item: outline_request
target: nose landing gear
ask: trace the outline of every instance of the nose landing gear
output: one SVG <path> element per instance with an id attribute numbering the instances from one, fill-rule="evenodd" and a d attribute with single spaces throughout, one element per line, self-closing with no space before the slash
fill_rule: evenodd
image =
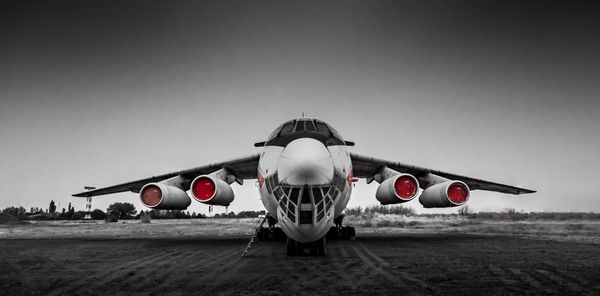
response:
<path id="1" fill-rule="evenodd" d="M 306 255 L 306 250 L 308 250 L 308 255 L 315 256 L 326 256 L 326 238 L 324 237 L 316 241 L 309 243 L 301 243 L 290 238 L 287 238 L 286 244 L 287 256 L 301 256 Z"/>

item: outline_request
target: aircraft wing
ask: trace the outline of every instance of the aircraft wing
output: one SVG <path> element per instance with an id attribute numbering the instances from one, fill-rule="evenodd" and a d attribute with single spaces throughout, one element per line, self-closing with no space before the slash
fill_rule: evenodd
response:
<path id="1" fill-rule="evenodd" d="M 376 174 L 381 168 L 386 166 L 391 169 L 404 173 L 414 175 L 421 183 L 423 178 L 429 173 L 446 178 L 450 180 L 459 180 L 465 182 L 471 190 L 480 190 L 493 191 L 518 195 L 519 194 L 533 193 L 537 191 L 478 179 L 459 175 L 451 173 L 444 172 L 402 163 L 369 157 L 352 153 L 351 156 L 354 176 L 361 178 L 369 178 Z"/>
<path id="2" fill-rule="evenodd" d="M 158 182 L 177 176 L 182 176 L 190 181 L 186 185 L 188 188 L 182 188 L 185 190 L 189 190 L 189 184 L 194 178 L 200 175 L 211 173 L 224 168 L 237 177 L 244 179 L 255 179 L 257 173 L 259 158 L 259 154 L 255 154 L 250 156 L 212 164 L 175 172 L 160 175 L 120 184 L 96 189 L 78 193 L 72 195 L 76 197 L 85 197 L 109 194 L 130 191 L 138 193 L 144 185 L 154 182 Z"/>

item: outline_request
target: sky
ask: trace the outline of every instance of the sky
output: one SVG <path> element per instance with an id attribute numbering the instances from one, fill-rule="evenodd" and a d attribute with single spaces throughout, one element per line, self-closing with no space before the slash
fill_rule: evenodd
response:
<path id="1" fill-rule="evenodd" d="M 0 5 L 0 139 L 0 206 L 46 207 L 53 199 L 61 209 L 71 202 L 78 210 L 85 208 L 85 199 L 70 197 L 85 186 L 101 187 L 260 152 L 252 143 L 262 141 L 282 122 L 305 115 L 327 121 L 347 139 L 357 143 L 350 151 L 537 190 L 536 194 L 517 196 L 474 190 L 468 205 L 475 211 L 494 211 L 509 208 L 525 211 L 600 211 L 600 40 L 598 34 L 600 23 L 593 1 L 327 1 L 82 1 L 3 1 Z M 233 185 L 236 198 L 229 211 L 263 210 L 254 180 L 247 180 L 243 186 Z M 377 204 L 374 194 L 378 184 L 361 181 L 355 187 L 349 207 Z M 124 193 L 93 198 L 93 208 L 105 209 L 112 202 L 133 202 L 138 210 L 143 208 L 136 193 Z M 453 212 L 457 209 L 423 209 L 416 199 L 406 204 L 420 213 Z M 189 210 L 206 214 L 208 207 L 194 202 Z"/>

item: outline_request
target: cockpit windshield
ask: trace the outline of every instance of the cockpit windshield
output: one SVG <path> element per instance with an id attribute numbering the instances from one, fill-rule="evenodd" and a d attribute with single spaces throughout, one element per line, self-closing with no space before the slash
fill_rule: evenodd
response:
<path id="1" fill-rule="evenodd" d="M 293 140 L 303 137 L 308 137 L 316 139 L 322 142 L 327 146 L 336 145 L 345 145 L 345 143 L 341 136 L 330 126 L 326 123 L 320 120 L 303 118 L 296 120 L 291 120 L 286 122 L 277 128 L 270 136 L 266 142 L 266 145 L 281 146 L 285 146 Z"/>

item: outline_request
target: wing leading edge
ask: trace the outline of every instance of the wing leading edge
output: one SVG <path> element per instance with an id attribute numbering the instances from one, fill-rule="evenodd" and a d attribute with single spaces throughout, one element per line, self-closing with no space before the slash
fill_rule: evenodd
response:
<path id="1" fill-rule="evenodd" d="M 397 162 L 389 161 L 351 153 L 351 156 L 354 176 L 362 178 L 369 178 L 376 174 L 382 167 L 387 167 L 399 172 L 411 174 L 421 181 L 423 177 L 430 173 L 439 176 L 452 180 L 459 180 L 464 182 L 473 190 L 479 190 L 494 191 L 503 193 L 516 194 L 516 195 L 530 193 L 534 193 L 537 191 L 498 183 L 469 177 L 454 174 L 401 163 Z"/>
<path id="2" fill-rule="evenodd" d="M 207 165 L 189 169 L 146 178 L 111 186 L 96 189 L 78 193 L 72 195 L 75 197 L 85 197 L 110 194 L 129 191 L 135 192 L 139 192 L 143 186 L 149 183 L 158 182 L 177 176 L 181 176 L 191 181 L 186 183 L 187 188 L 181 188 L 188 191 L 189 187 L 189 184 L 196 176 L 211 173 L 224 168 L 237 177 L 244 179 L 252 179 L 256 178 L 256 173 L 258 168 L 259 154 L 255 154 L 250 156 Z"/>

